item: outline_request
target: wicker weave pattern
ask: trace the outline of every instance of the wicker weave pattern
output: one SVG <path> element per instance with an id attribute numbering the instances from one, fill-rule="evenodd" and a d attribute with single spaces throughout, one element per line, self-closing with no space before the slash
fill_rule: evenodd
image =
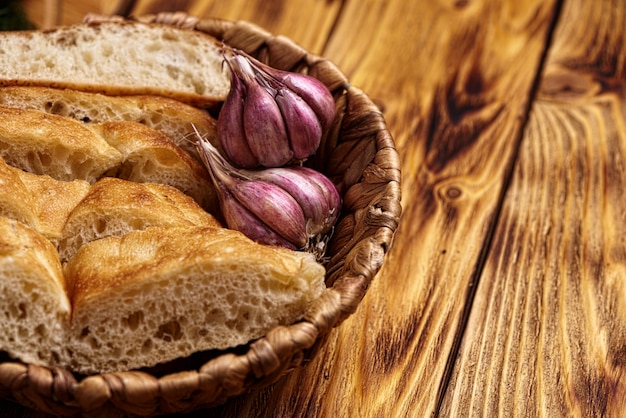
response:
<path id="1" fill-rule="evenodd" d="M 275 328 L 264 337 L 248 345 L 245 352 L 218 353 L 194 369 L 184 368 L 159 376 L 150 372 L 138 371 L 114 373 L 80 378 L 66 371 L 12 362 L 0 363 L 0 396 L 14 399 L 27 406 L 58 415 L 92 415 L 96 416 L 145 415 L 190 411 L 205 406 L 217 405 L 252 388 L 269 385 L 311 356 L 317 344 L 323 343 L 323 336 L 355 311 L 383 262 L 384 255 L 389 248 L 400 217 L 400 164 L 394 143 L 380 111 L 364 93 L 350 84 L 344 75 L 328 60 L 312 55 L 287 38 L 273 35 L 250 23 L 198 18 L 181 12 L 138 17 L 140 21 L 161 23 L 205 32 L 279 69 L 308 73 L 327 85 L 336 98 L 337 115 L 331 130 L 311 164 L 331 178 L 337 185 L 344 199 L 344 209 L 329 246 L 327 269 L 327 289 L 311 307 L 302 322 Z M 111 17 L 88 16 L 87 21 L 111 20 Z"/>

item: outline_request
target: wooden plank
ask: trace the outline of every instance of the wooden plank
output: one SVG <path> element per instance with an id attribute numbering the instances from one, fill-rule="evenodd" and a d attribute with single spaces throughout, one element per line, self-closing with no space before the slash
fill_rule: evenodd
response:
<path id="1" fill-rule="evenodd" d="M 101 4 L 103 0 L 86 0 L 79 2 L 74 2 L 69 6 L 67 1 L 58 0 L 54 1 L 44 0 L 22 0 L 22 4 L 29 18 L 39 28 L 50 28 L 60 24 L 66 25 L 81 22 L 85 14 L 92 12 L 102 12 Z"/>
<path id="2" fill-rule="evenodd" d="M 606 0 L 593 2 L 565 0 L 542 80 L 523 140 L 517 165 L 494 240 L 494 245 L 481 278 L 469 323 L 444 406 L 444 416 L 495 415 L 528 417 L 623 416 L 626 406 L 626 226 L 624 187 L 626 181 L 626 2 Z"/>
<path id="3" fill-rule="evenodd" d="M 324 53 L 341 67 L 354 83 L 383 105 L 386 117 L 403 159 L 403 219 L 387 261 L 356 313 L 331 334 L 312 362 L 268 389 L 228 402 L 224 407 L 212 411 L 213 416 L 297 417 L 320 416 L 353 417 L 432 416 L 438 409 L 440 385 L 444 385 L 448 361 L 462 330 L 465 303 L 480 265 L 482 252 L 497 214 L 505 180 L 510 173 L 533 85 L 554 15 L 555 2 L 534 1 L 414 2 L 397 1 L 347 2 Z"/>
<path id="4" fill-rule="evenodd" d="M 305 0 L 296 2 L 284 0 L 261 1 L 257 0 L 241 0 L 219 1 L 215 0 L 193 1 L 142 0 L 136 1 L 131 14 L 138 15 L 155 13 L 161 11 L 185 11 L 193 15 L 201 17 L 217 17 L 230 20 L 243 20 L 252 22 L 277 35 L 286 35 L 309 51 L 320 55 L 343 2 L 334 1 L 330 2 L 326 1 Z"/>

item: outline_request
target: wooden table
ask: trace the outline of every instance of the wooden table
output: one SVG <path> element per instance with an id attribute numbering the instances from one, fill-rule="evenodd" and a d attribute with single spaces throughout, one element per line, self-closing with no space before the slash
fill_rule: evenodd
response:
<path id="1" fill-rule="evenodd" d="M 622 0 L 393 0 L 330 1 L 216 0 L 159 1 L 141 0 L 132 7 L 133 15 L 179 9 L 196 15 L 249 20 L 274 33 L 288 36 L 310 51 L 332 59 L 352 81 L 381 106 L 403 161 L 403 218 L 390 254 L 356 313 L 334 331 L 312 362 L 268 388 L 231 400 L 226 405 L 191 416 L 240 417 L 391 417 L 460 416 L 579 417 L 618 416 L 626 410 L 626 141 L 626 3 Z M 77 22 L 84 13 L 102 11 L 100 1 L 63 2 L 62 23 Z M 43 416 L 5 402 L 1 406 L 13 416 Z M 24 1 L 33 20 L 42 22 L 40 1 Z"/>

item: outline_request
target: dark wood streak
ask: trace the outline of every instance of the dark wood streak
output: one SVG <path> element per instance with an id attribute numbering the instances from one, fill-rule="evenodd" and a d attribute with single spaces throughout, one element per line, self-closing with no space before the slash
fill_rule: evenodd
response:
<path id="1" fill-rule="evenodd" d="M 457 92 L 457 80 L 456 75 L 449 84 L 438 89 L 435 100 L 435 104 L 431 111 L 427 143 L 426 165 L 435 173 L 440 172 L 446 165 L 454 162 L 456 157 L 470 149 L 472 145 L 480 141 L 481 135 L 486 129 L 498 119 L 505 106 L 501 105 L 494 109 L 486 109 L 488 100 L 481 92 L 484 87 L 480 74 L 473 72 L 463 87 L 463 92 Z"/>

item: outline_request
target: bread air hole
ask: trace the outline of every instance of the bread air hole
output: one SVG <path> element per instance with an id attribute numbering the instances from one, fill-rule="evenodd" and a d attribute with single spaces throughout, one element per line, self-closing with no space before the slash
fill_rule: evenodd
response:
<path id="1" fill-rule="evenodd" d="M 101 52 L 100 52 L 103 57 L 109 57 L 113 55 L 113 48 L 111 45 L 103 44 L 101 48 Z"/>
<path id="2" fill-rule="evenodd" d="M 38 336 L 42 338 L 46 338 L 48 334 L 46 327 L 42 324 L 40 324 L 36 327 L 35 328 L 35 332 Z"/>
<path id="3" fill-rule="evenodd" d="M 20 326 L 18 330 L 18 336 L 21 340 L 25 340 L 28 339 L 29 333 L 30 335 L 29 330 L 21 326 Z"/>
<path id="4" fill-rule="evenodd" d="M 155 114 L 149 115 L 149 119 L 149 123 L 153 125 L 157 125 L 163 122 L 163 115 L 162 115 L 158 113 L 153 113 Z M 143 120 L 139 122 L 145 124 L 148 122 L 148 121 L 144 120 Z"/>
<path id="5" fill-rule="evenodd" d="M 206 87 L 203 82 L 199 79 L 193 78 L 191 81 L 192 84 L 197 95 L 202 95 L 206 92 Z"/>
<path id="6" fill-rule="evenodd" d="M 69 150 L 65 147 L 61 145 L 57 145 L 53 148 L 52 153 L 52 158 L 55 160 L 61 161 L 65 161 L 69 155 Z"/>
<path id="7" fill-rule="evenodd" d="M 96 221 L 95 225 L 95 229 L 97 234 L 101 234 L 104 233 L 107 228 L 107 220 L 102 218 L 98 218 Z"/>
<path id="8" fill-rule="evenodd" d="M 45 105 L 45 109 L 46 109 L 48 113 L 64 116 L 68 116 L 69 112 L 67 105 L 62 102 L 58 101 L 48 101 Z"/>
<path id="9" fill-rule="evenodd" d="M 155 174 L 157 171 L 157 167 L 155 163 L 151 160 L 146 160 L 142 167 L 141 168 L 141 173 L 144 175 L 149 176 Z"/>
<path id="10" fill-rule="evenodd" d="M 232 306 L 235 302 L 237 298 L 237 295 L 233 293 L 228 293 L 226 296 L 226 300 L 228 304 Z"/>
<path id="11" fill-rule="evenodd" d="M 76 177 L 83 179 L 89 179 L 93 171 L 94 162 L 90 159 L 87 159 L 83 153 L 74 153 L 70 156 L 71 166 L 71 172 L 76 173 Z"/>
<path id="12" fill-rule="evenodd" d="M 152 340 L 150 339 L 148 339 L 144 341 L 141 347 L 141 352 L 142 354 L 146 354 L 150 352 L 152 350 L 153 344 Z"/>
<path id="13" fill-rule="evenodd" d="M 16 305 L 14 304 L 9 305 L 8 309 L 5 312 L 5 313 L 7 317 L 16 319 L 21 320 L 25 319 L 27 317 L 26 304 L 22 302 Z"/>
<path id="14" fill-rule="evenodd" d="M 101 343 L 95 338 L 93 337 L 89 337 L 88 340 L 89 345 L 94 349 L 98 349 L 101 347 Z"/>
<path id="15" fill-rule="evenodd" d="M 181 77 L 181 73 L 180 69 L 174 66 L 170 65 L 168 65 L 167 67 L 166 65 L 166 70 L 170 78 L 174 80 L 179 80 Z"/>
<path id="16" fill-rule="evenodd" d="M 46 68 L 51 69 L 55 68 L 56 64 L 57 63 L 53 60 L 51 59 L 47 59 L 43 61 L 45 62 L 44 63 Z"/>
<path id="17" fill-rule="evenodd" d="M 26 155 L 27 165 L 30 169 L 31 171 L 36 173 L 40 171 L 41 165 L 37 163 L 39 163 L 39 159 L 34 151 L 30 150 L 29 150 Z"/>
<path id="18" fill-rule="evenodd" d="M 182 330 L 180 325 L 178 321 L 172 320 L 159 326 L 157 332 L 155 333 L 155 337 L 167 342 L 176 341 L 180 340 L 183 336 Z"/>
<path id="19" fill-rule="evenodd" d="M 90 334 L 90 330 L 89 327 L 85 327 L 81 330 L 80 337 L 82 339 L 86 338 Z"/>
<path id="20" fill-rule="evenodd" d="M 123 325 L 131 330 L 135 331 L 143 321 L 144 315 L 143 311 L 136 311 L 131 314 L 127 317 L 123 318 L 122 321 Z"/>
<path id="21" fill-rule="evenodd" d="M 40 154 L 39 157 L 40 163 L 43 168 L 48 167 L 52 164 L 53 160 L 50 155 L 46 154 Z"/>

